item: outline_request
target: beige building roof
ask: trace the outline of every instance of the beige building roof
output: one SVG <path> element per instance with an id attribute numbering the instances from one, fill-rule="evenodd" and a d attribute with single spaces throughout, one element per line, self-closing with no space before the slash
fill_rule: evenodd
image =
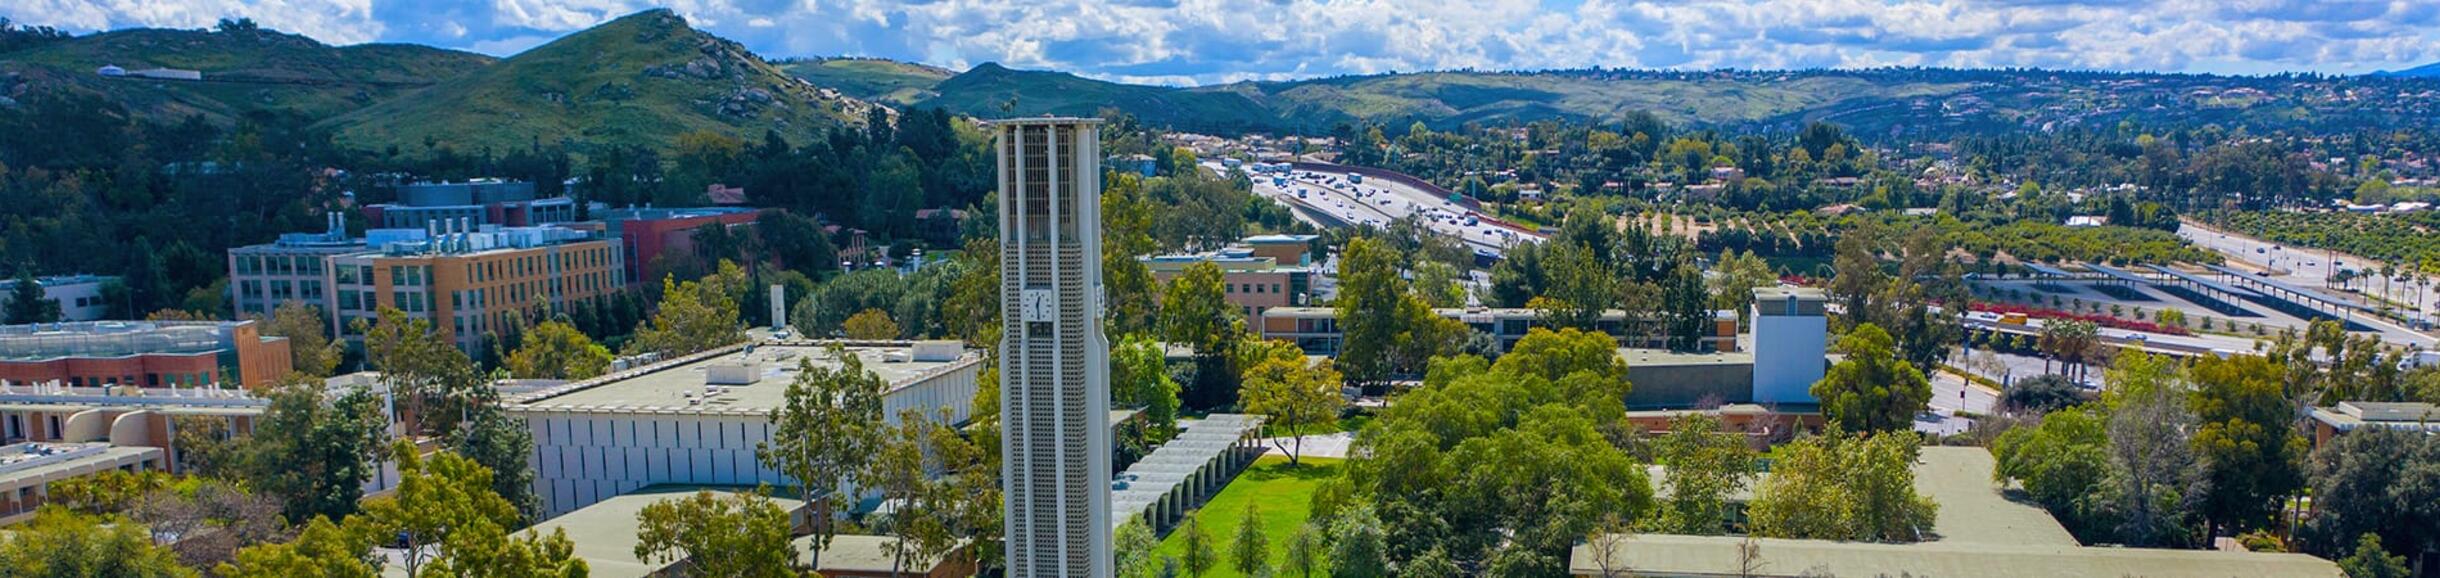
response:
<path id="1" fill-rule="evenodd" d="M 842 361 L 831 356 L 829 342 L 796 341 L 758 344 L 751 349 L 734 346 L 593 379 L 557 386 L 514 399 L 512 410 L 539 411 L 569 410 L 663 412 L 692 414 L 735 413 L 765 414 L 785 403 L 785 389 L 795 379 L 801 361 L 811 361 L 815 367 L 837 368 Z M 893 392 L 952 369 L 980 363 L 980 356 L 956 343 L 882 343 L 848 344 L 844 351 L 859 358 L 864 368 L 880 376 Z M 714 371 L 752 376 L 751 384 L 711 384 Z M 919 348 L 954 352 L 954 357 L 938 358 L 916 354 Z"/>
<path id="2" fill-rule="evenodd" d="M 1816 540 L 1759 539 L 1761 568 L 1752 576 L 1968 576 L 1994 578 L 2074 576 L 2170 578 L 2290 577 L 2305 578 L 2339 578 L 2343 574 L 2329 561 L 2307 555 L 2219 551 L 2085 547 L 2037 505 L 2009 499 L 1990 475 L 1996 462 L 1982 447 L 1924 447 L 1914 469 L 1916 490 L 1939 504 L 1932 540 L 1908 545 Z M 1740 576 L 1742 536 L 1630 535 L 1608 551 L 1608 568 L 1644 577 L 1693 577 Z M 1578 576 L 1603 576 L 1601 548 L 1582 544 L 1571 552 L 1570 572 Z M 1665 479 L 1666 471 L 1653 471 L 1655 486 Z"/>
<path id="3" fill-rule="evenodd" d="M 1812 540 L 1756 539 L 1758 570 L 1750 575 L 1773 577 L 1814 576 L 1889 576 L 2010 578 L 2093 577 L 2198 578 L 2280 577 L 2342 578 L 2334 563 L 2307 555 L 2196 550 L 2110 548 L 2025 544 L 1968 543 L 1943 541 L 1914 544 L 1882 544 Z M 1634 535 L 1617 547 L 1614 568 L 1630 569 L 1638 577 L 1739 577 L 1741 536 Z M 1590 548 L 1577 547 L 1570 560 L 1571 573 L 1580 576 L 1602 576 L 1601 569 Z"/>
<path id="4" fill-rule="evenodd" d="M 747 488 L 674 485 L 648 487 L 602 501 L 534 525 L 530 530 L 545 535 L 556 529 L 565 531 L 573 546 L 573 553 L 586 561 L 593 578 L 638 578 L 652 575 L 668 565 L 648 563 L 635 556 L 634 548 L 640 542 L 638 514 L 648 505 L 665 500 L 680 499 L 699 491 L 710 491 L 721 494 L 751 492 Z M 772 502 L 795 517 L 803 505 L 802 501 L 774 496 Z"/>
<path id="5" fill-rule="evenodd" d="M 895 537 L 843 534 L 834 536 L 828 549 L 821 551 L 819 572 L 887 573 L 892 571 L 894 562 L 892 546 L 898 541 Z M 941 562 L 943 557 L 935 556 L 916 561 L 898 570 L 910 576 L 922 575 Z M 795 551 L 801 553 L 810 552 L 814 536 L 808 535 L 792 541 Z"/>

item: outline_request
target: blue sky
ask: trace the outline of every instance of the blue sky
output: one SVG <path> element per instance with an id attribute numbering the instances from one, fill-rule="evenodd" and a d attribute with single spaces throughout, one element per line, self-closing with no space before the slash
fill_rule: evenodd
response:
<path id="1" fill-rule="evenodd" d="M 2440 62 L 2440 0 L 1107 0 L 10 0 L 0 3 L 0 16 L 82 32 L 140 26 L 198 28 L 224 17 L 248 16 L 267 27 L 305 34 L 332 44 L 406 41 L 506 56 L 611 18 L 656 6 L 670 7 L 702 28 L 743 43 L 769 57 L 854 55 L 912 60 L 959 69 L 987 61 L 1123 81 L 1182 84 L 1440 69 L 1639 68 L 1779 68 L 1888 66 L 2025 67 L 2232 73 L 2295 71 L 2358 73 Z"/>

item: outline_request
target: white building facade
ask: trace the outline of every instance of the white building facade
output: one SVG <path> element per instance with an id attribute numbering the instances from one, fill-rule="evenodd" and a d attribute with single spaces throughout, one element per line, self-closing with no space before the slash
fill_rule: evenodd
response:
<path id="1" fill-rule="evenodd" d="M 1754 402 L 1765 404 L 1806 404 L 1819 403 L 1809 389 L 1826 375 L 1827 319 L 1825 310 L 1826 298 L 1820 290 L 1808 288 L 1767 287 L 1754 290 L 1752 324 L 1754 365 L 1753 390 Z"/>
<path id="2" fill-rule="evenodd" d="M 996 121 L 1000 215 L 1003 330 L 1000 357 L 1007 573 L 1014 578 L 1108 578 L 1113 575 L 1110 524 L 1110 459 L 1108 345 L 1101 331 L 1098 119 L 1042 118 Z"/>
<path id="3" fill-rule="evenodd" d="M 768 415 L 781 405 L 802 357 L 821 365 L 836 364 L 824 342 L 758 343 L 754 349 L 732 346 L 590 380 L 569 383 L 517 398 L 509 407 L 510 414 L 523 419 L 534 437 L 534 489 L 547 519 L 655 484 L 792 487 L 795 481 L 758 461 L 756 448 L 774 435 Z M 850 345 L 845 353 L 862 357 L 864 366 L 889 383 L 883 397 L 886 422 L 895 424 L 900 411 L 912 409 L 959 424 L 969 419 L 982 359 L 951 343 L 945 349 L 920 343 L 911 345 Z"/>
<path id="4" fill-rule="evenodd" d="M 100 320 L 107 316 L 109 304 L 104 295 L 104 286 L 120 278 L 113 276 L 83 275 L 40 277 L 35 281 L 42 290 L 43 299 L 58 301 L 59 307 L 59 321 L 91 321 Z M 17 279 L 0 278 L 0 307 L 6 307 L 13 297 L 13 292 Z"/>

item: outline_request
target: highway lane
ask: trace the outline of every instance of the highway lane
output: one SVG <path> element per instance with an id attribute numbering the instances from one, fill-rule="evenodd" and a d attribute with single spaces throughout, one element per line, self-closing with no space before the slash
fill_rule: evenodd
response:
<path id="1" fill-rule="evenodd" d="M 1356 225 L 1385 226 L 1391 221 L 1413 216 L 1431 230 L 1457 238 L 1473 248 L 1499 253 L 1518 242 L 1540 241 L 1540 234 L 1492 224 L 1482 215 L 1420 189 L 1395 182 L 1376 179 L 1354 182 L 1346 174 L 1293 170 L 1289 175 L 1253 174 L 1254 192 L 1264 197 L 1325 212 L 1333 219 Z M 1206 162 L 1205 168 L 1216 171 L 1226 171 L 1218 163 Z M 1470 216 L 1475 224 L 1466 224 Z"/>
<path id="2" fill-rule="evenodd" d="M 2177 233 L 2193 244 L 2224 254 L 2235 266 L 2266 270 L 2268 278 L 2297 286 L 2317 289 L 2344 298 L 2353 296 L 2349 292 L 2327 287 L 2327 279 L 2338 270 L 2363 270 L 2367 265 L 2378 266 L 2357 256 L 2315 249 L 2293 247 L 2187 223 Z M 2366 294 L 2379 295 L 2395 303 L 2432 305 L 2440 303 L 2440 286 L 2424 287 L 2394 280 L 2384 283 L 2375 270 L 2372 278 L 2356 283 Z M 2440 340 L 2427 333 L 2414 330 L 2392 321 L 2359 314 L 2353 320 L 2377 329 L 2384 340 L 2394 344 L 2430 348 L 2440 344 Z M 2427 310 L 2412 312 L 2427 320 L 2433 315 Z"/>
<path id="3" fill-rule="evenodd" d="M 2103 342 L 2118 345 L 2138 345 L 2153 352 L 2192 355 L 2216 355 L 2254 352 L 2254 339 L 2212 334 L 2170 335 L 2104 327 L 2095 330 Z M 2030 335 L 2038 335 L 2046 321 L 2041 319 L 2029 319 L 2022 325 L 2009 325 L 2000 323 L 2001 315 L 1988 312 L 1968 312 L 1963 322 L 1967 328 L 1993 330 Z"/>

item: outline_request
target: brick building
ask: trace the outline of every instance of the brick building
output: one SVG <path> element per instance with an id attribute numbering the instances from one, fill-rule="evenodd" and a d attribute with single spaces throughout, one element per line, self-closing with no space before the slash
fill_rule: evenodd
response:
<path id="1" fill-rule="evenodd" d="M 627 281 L 637 283 L 656 283 L 666 272 L 671 259 L 690 258 L 694 253 L 693 234 L 702 226 L 716 223 L 729 228 L 732 233 L 747 233 L 760 216 L 760 210 L 740 207 L 656 208 L 646 207 L 605 210 L 596 214 L 607 227 L 607 236 L 618 240 L 623 256 Z"/>
<path id="2" fill-rule="evenodd" d="M 215 384 L 241 385 L 250 388 L 266 385 L 291 371 L 289 344 L 285 338 L 261 336 L 254 321 L 216 322 L 174 322 L 104 321 L 0 326 L 0 379 L 12 384 L 57 383 L 74 387 L 125 386 L 155 388 L 195 388 Z"/>

